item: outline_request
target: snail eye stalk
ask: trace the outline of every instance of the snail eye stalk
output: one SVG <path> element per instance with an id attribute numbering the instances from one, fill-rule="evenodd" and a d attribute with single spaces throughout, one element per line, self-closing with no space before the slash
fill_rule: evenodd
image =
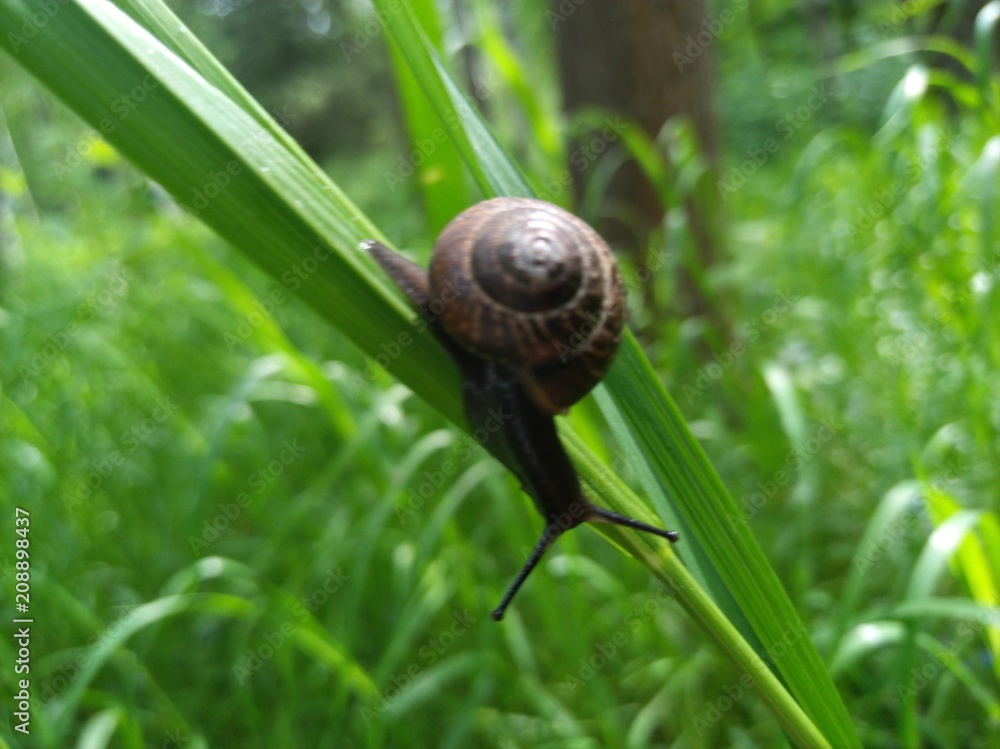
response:
<path id="1" fill-rule="evenodd" d="M 497 607 L 491 613 L 493 620 L 498 622 L 502 620 L 508 606 L 527 578 L 561 533 L 561 529 L 556 524 L 549 524 L 538 543 Z M 647 532 L 675 543 L 679 537 L 678 532 L 664 530 L 596 506 L 590 505 L 585 519 L 590 522 L 604 522 Z"/>

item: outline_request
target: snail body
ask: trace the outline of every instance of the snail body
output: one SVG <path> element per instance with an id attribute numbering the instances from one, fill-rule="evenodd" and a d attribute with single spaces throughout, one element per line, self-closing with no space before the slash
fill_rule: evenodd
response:
<path id="1" fill-rule="evenodd" d="M 585 396 L 602 378 L 613 361 L 621 339 L 626 309 L 621 279 L 613 254 L 598 234 L 579 218 L 545 201 L 519 198 L 499 198 L 481 202 L 458 215 L 441 233 L 432 252 L 429 272 L 375 241 L 364 242 L 363 247 L 410 299 L 462 372 L 465 413 L 472 431 L 484 427 L 488 418 L 500 423 L 483 446 L 516 474 L 548 524 L 539 543 L 492 617 L 497 621 L 523 582 L 560 533 L 584 522 L 607 522 L 642 530 L 675 541 L 678 535 L 593 505 L 583 494 L 579 479 L 559 439 L 553 418 Z"/>

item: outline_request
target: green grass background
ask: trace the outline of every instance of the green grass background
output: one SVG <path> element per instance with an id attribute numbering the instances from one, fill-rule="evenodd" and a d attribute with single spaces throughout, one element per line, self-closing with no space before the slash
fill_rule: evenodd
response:
<path id="1" fill-rule="evenodd" d="M 498 627 L 487 617 L 538 535 L 539 519 L 512 479 L 434 408 L 397 383 L 295 296 L 183 211 L 12 62 L 2 57 L 0 156 L 0 483 L 4 601 L 15 585 L 13 507 L 31 509 L 34 731 L 25 743 L 5 710 L 1 734 L 11 746 L 225 747 L 229 746 L 772 747 L 788 742 L 745 673 L 733 666 L 640 564 L 584 529 L 563 537 Z M 955 49 L 922 37 L 924 16 L 897 22 L 892 3 L 872 3 L 854 23 L 853 51 L 832 62 L 802 61 L 806 33 L 783 2 L 762 3 L 716 39 L 724 152 L 720 175 L 706 174 L 690 130 L 675 123 L 654 144 L 616 143 L 607 168 L 631 145 L 664 177 L 667 217 L 650 250 L 664 262 L 651 278 L 631 265 L 633 323 L 649 358 L 736 500 L 808 629 L 829 668 L 864 746 L 994 746 L 1000 720 L 998 462 L 1000 411 L 1000 231 L 997 227 L 1000 90 L 990 47 L 997 4 L 983 12 L 979 48 Z M 524 34 L 507 43 L 484 4 L 475 4 L 478 43 L 497 84 L 491 126 L 537 186 L 562 167 L 568 133 L 594 131 L 557 115 L 543 19 L 524 10 Z M 417 177 L 390 191 L 384 177 L 413 146 L 397 143 L 330 159 L 326 170 L 388 236 L 425 254 L 441 221 L 478 195 L 475 183 L 449 169 L 442 193 L 423 188 Z M 712 217 L 727 245 L 726 261 L 706 270 L 694 266 L 682 200 L 708 185 Z M 646 477 L 588 401 L 573 422 L 626 482 L 639 490 Z M 716 314 L 687 320 L 672 304 L 679 265 L 694 270 Z M 421 106 L 410 104 L 406 128 L 419 143 Z M 389 59 L 383 39 L 374 37 L 363 59 Z M 542 63 L 539 91 L 516 84 Z M 645 283 L 655 284 L 660 308 L 643 307 Z M 2 639 L 3 663 L 14 662 L 13 641 Z M 0 682 L 13 695 L 15 675 L 5 666 Z M 923 48 L 951 51 L 947 59 L 917 52 Z M 433 158 L 459 163 L 444 147 Z"/>

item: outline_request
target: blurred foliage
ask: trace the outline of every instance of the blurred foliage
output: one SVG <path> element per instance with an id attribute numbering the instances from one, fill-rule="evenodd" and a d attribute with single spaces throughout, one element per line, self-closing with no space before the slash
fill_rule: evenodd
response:
<path id="1" fill-rule="evenodd" d="M 525 555 L 538 521 L 510 478 L 430 409 L 380 373 L 342 337 L 185 214 L 4 57 L 0 61 L 0 488 L 7 518 L 15 506 L 32 508 L 34 746 L 99 746 L 783 746 L 784 739 L 753 691 L 650 580 L 647 572 L 585 531 L 565 536 L 501 628 L 485 616 Z M 1000 384 L 1000 228 L 1000 96 L 994 48 L 959 45 L 962 58 L 914 41 L 947 31 L 951 3 L 832 3 L 854 11 L 829 17 L 824 45 L 796 2 L 714 3 L 709 18 L 733 11 L 709 41 L 719 69 L 719 117 L 725 152 L 717 183 L 727 260 L 700 272 L 718 317 L 679 320 L 668 294 L 690 238 L 679 203 L 696 162 L 682 123 L 668 125 L 652 145 L 675 196 L 649 254 L 659 268 L 624 268 L 648 353 L 750 520 L 832 670 L 866 746 L 991 746 L 1000 727 L 998 555 Z M 364 3 L 203 1 L 171 4 L 200 37 L 389 235 L 424 252 L 431 245 L 417 180 L 387 181 L 411 153 L 384 40 Z M 494 20 L 457 2 L 444 14 L 443 49 L 471 82 L 496 81 L 482 109 L 536 182 L 545 184 L 564 156 L 538 140 L 539 120 L 565 138 L 577 124 L 559 120 L 547 16 L 532 3 L 513 2 Z M 498 29 L 533 86 L 519 90 L 483 38 Z M 333 406 L 301 364 L 318 361 L 341 401 Z M 594 182 L 626 154 L 624 142 L 595 160 Z M 13 545 L 0 549 L 5 590 L 13 586 Z M 643 308 L 642 283 L 656 283 L 662 308 Z M 4 740 L 20 744 L 6 713 Z M 5 637 L 0 652 L 13 663 L 13 643 Z"/>

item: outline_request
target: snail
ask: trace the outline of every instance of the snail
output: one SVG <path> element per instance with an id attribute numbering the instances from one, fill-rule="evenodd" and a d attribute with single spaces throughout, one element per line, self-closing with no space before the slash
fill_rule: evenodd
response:
<path id="1" fill-rule="evenodd" d="M 607 522 L 647 532 L 676 542 L 676 534 L 594 505 L 585 497 L 577 475 L 556 432 L 554 415 L 566 412 L 601 380 L 615 357 L 621 338 L 626 310 L 625 295 L 615 258 L 602 238 L 582 220 L 549 202 L 522 198 L 495 198 L 476 204 L 453 219 L 438 236 L 427 270 L 373 240 L 361 245 L 410 300 L 453 359 L 462 376 L 465 413 L 471 431 L 482 428 L 490 418 L 494 431 L 483 446 L 515 473 L 547 523 L 539 542 L 492 616 L 498 622 L 524 581 L 561 533 L 584 522 Z"/>

